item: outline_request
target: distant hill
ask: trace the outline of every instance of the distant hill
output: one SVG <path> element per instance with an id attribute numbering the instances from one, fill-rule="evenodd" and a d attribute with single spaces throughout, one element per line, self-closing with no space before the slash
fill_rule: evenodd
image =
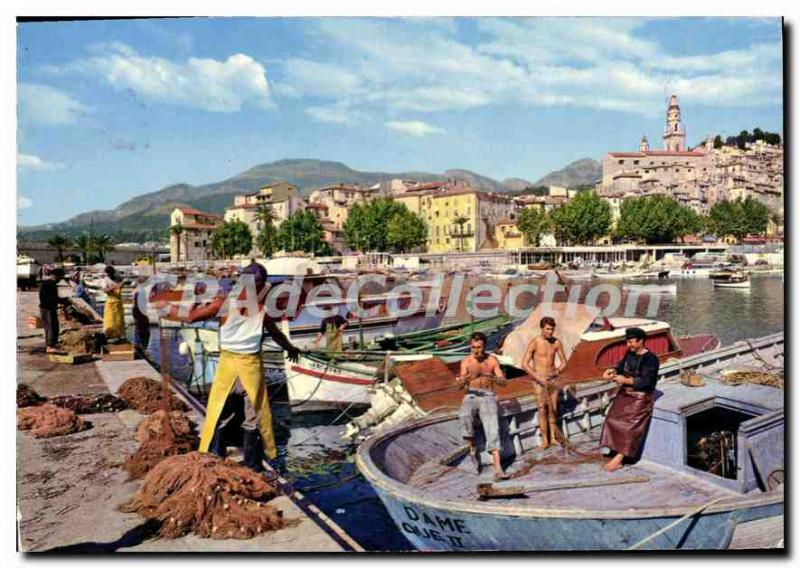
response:
<path id="1" fill-rule="evenodd" d="M 598 162 L 590 158 L 582 158 L 571 163 L 559 170 L 549 173 L 532 184 L 536 186 L 544 185 L 574 188 L 579 186 L 592 185 L 602 177 L 602 165 Z"/>
<path id="2" fill-rule="evenodd" d="M 398 178 L 415 181 L 455 178 L 465 180 L 475 187 L 486 191 L 513 192 L 533 184 L 524 179 L 512 178 L 501 182 L 465 169 L 451 169 L 439 174 L 424 172 L 364 172 L 353 169 L 339 162 L 310 159 L 286 159 L 258 165 L 225 180 L 197 186 L 181 183 L 168 186 L 156 191 L 139 195 L 110 210 L 95 210 L 83 213 L 63 222 L 18 228 L 18 238 L 22 240 L 41 240 L 58 233 L 75 236 L 89 230 L 116 235 L 124 235 L 131 240 L 141 240 L 163 238 L 168 224 L 169 214 L 176 205 L 187 205 L 212 213 L 221 213 L 232 204 L 234 194 L 254 191 L 265 185 L 279 181 L 287 181 L 299 187 L 302 194 L 306 195 L 316 188 L 337 183 L 356 184 L 371 186 L 379 183 L 385 191 L 390 180 Z M 592 164 L 598 168 L 598 163 L 587 159 L 578 161 L 541 179 L 562 174 L 572 181 L 567 185 L 584 183 L 595 175 L 586 173 Z M 563 181 L 552 181 L 552 185 L 564 185 Z"/>

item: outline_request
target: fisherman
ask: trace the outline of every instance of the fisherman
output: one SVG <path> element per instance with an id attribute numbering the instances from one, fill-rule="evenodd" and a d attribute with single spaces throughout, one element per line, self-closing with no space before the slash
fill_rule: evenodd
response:
<path id="1" fill-rule="evenodd" d="M 484 430 L 486 442 L 486 450 L 492 454 L 496 480 L 508 479 L 508 475 L 502 470 L 501 459 L 500 426 L 499 421 L 497 400 L 493 389 L 494 385 L 508 385 L 507 381 L 497 359 L 485 351 L 487 337 L 482 332 L 474 332 L 470 338 L 470 355 L 462 361 L 459 375 L 456 379 L 457 386 L 468 389 L 459 412 L 463 435 L 467 443 L 470 456 L 479 474 L 482 466 L 474 440 L 474 422 L 477 414 Z"/>
<path id="2" fill-rule="evenodd" d="M 602 374 L 604 379 L 614 381 L 621 385 L 617 395 L 612 402 L 604 423 L 600 445 L 614 457 L 602 467 L 611 472 L 621 468 L 625 458 L 635 459 L 638 455 L 651 418 L 655 397 L 654 392 L 658 377 L 660 363 L 657 357 L 644 346 L 646 334 L 640 327 L 627 328 L 625 334 L 628 350 L 616 368 L 608 369 Z"/>
<path id="3" fill-rule="evenodd" d="M 191 323 L 220 316 L 219 340 L 220 344 L 220 355 L 206 409 L 206 418 L 202 429 L 199 451 L 213 453 L 222 457 L 226 456 L 225 428 L 234 416 L 222 416 L 226 401 L 231 393 L 244 393 L 244 464 L 257 472 L 263 472 L 264 455 L 270 459 L 277 458 L 277 450 L 273 432 L 272 417 L 266 386 L 264 382 L 261 352 L 262 338 L 265 330 L 277 344 L 281 346 L 290 360 L 296 361 L 299 353 L 268 315 L 264 305 L 268 289 L 266 269 L 260 263 L 253 263 L 242 269 L 239 285 L 234 288 L 235 298 L 222 292 L 206 305 L 193 307 L 185 317 L 178 317 L 178 306 L 172 306 L 168 317 Z M 246 308 L 254 299 L 248 297 L 247 275 L 254 280 L 258 311 Z"/>
<path id="4" fill-rule="evenodd" d="M 556 438 L 558 402 L 560 390 L 557 384 L 558 375 L 567 364 L 562 342 L 554 336 L 556 322 L 552 317 L 544 316 L 539 323 L 541 333 L 531 341 L 523 359 L 523 366 L 526 372 L 532 377 L 532 381 L 538 406 L 538 417 L 541 439 L 541 446 L 544 450 L 552 444 L 560 445 L 560 441 Z M 560 360 L 556 366 L 556 355 Z"/>
<path id="5" fill-rule="evenodd" d="M 326 317 L 322 320 L 319 332 L 311 344 L 315 349 L 324 336 L 326 340 L 326 350 L 329 354 L 343 351 L 343 332 L 348 326 L 348 322 L 346 318 L 337 313 Z"/>
<path id="6" fill-rule="evenodd" d="M 112 340 L 122 340 L 125 334 L 124 311 L 122 300 L 122 279 L 113 266 L 107 265 L 105 268 L 105 276 L 102 282 L 102 288 L 106 295 L 106 300 L 103 313 L 103 331 L 107 339 Z"/>
<path id="7" fill-rule="evenodd" d="M 58 297 L 58 282 L 64 277 L 64 271 L 60 268 L 54 268 L 48 272 L 47 277 L 43 280 L 39 290 L 39 304 L 41 316 L 43 322 L 45 335 L 47 353 L 58 353 L 59 326 L 58 313 L 58 305 L 66 303 L 66 299 Z"/>

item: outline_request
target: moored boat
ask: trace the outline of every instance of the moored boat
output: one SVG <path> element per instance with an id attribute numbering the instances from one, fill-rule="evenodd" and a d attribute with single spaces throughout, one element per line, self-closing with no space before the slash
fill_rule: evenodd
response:
<path id="1" fill-rule="evenodd" d="M 749 289 L 751 284 L 750 275 L 739 270 L 735 269 L 727 269 L 725 270 L 715 271 L 709 274 L 715 288 L 742 288 Z"/>
<path id="2" fill-rule="evenodd" d="M 733 383 L 720 373 L 733 364 L 766 375 L 782 373 L 783 333 L 663 364 L 651 423 L 639 461 L 611 474 L 602 469 L 597 439 L 615 384 L 579 383 L 573 394 L 565 394 L 560 409 L 563 433 L 571 444 L 563 447 L 538 448 L 537 408 L 531 396 L 503 396 L 515 386 L 498 387 L 504 464 L 512 479 L 494 484 L 486 452 L 478 454 L 487 466 L 480 475 L 467 459 L 456 413 L 429 416 L 374 435 L 359 446 L 356 464 L 383 502 L 399 530 L 417 549 L 447 551 L 487 550 L 522 551 L 721 549 L 728 547 L 740 526 L 784 515 L 783 390 L 755 382 Z M 689 369 L 706 377 L 703 386 L 685 386 L 678 378 Z M 776 546 L 784 535 L 774 534 Z"/>

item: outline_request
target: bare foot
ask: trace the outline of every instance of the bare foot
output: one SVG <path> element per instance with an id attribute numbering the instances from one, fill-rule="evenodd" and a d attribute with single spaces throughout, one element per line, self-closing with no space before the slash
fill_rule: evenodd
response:
<path id="1" fill-rule="evenodd" d="M 622 463 L 624 456 L 621 454 L 617 454 L 617 455 L 601 467 L 608 472 L 612 472 L 617 470 L 623 467 Z"/>
<path id="2" fill-rule="evenodd" d="M 494 477 L 494 481 L 499 481 L 506 480 L 510 479 L 510 475 L 507 473 L 501 471 L 499 472 L 495 472 Z"/>
<path id="3" fill-rule="evenodd" d="M 543 438 L 541 443 L 541 447 L 543 450 L 548 448 L 550 445 L 550 444 L 547 440 Z"/>

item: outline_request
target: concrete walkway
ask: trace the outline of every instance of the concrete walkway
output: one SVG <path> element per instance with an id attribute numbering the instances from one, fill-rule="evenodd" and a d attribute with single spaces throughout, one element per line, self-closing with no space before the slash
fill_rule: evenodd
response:
<path id="1" fill-rule="evenodd" d="M 88 431 L 39 441 L 25 432 L 17 432 L 17 485 L 19 540 L 20 549 L 26 552 L 51 551 L 74 552 L 149 551 L 168 552 L 330 552 L 362 549 L 324 516 L 316 514 L 298 494 L 276 498 L 271 503 L 284 512 L 286 519 L 299 519 L 299 525 L 246 540 L 214 540 L 188 536 L 172 540 L 153 538 L 151 529 L 139 515 L 119 513 L 115 508 L 135 494 L 139 481 L 129 481 L 121 463 L 137 448 L 133 433 L 143 415 L 127 409 L 123 412 L 83 416 L 94 425 Z M 18 297 L 18 382 L 30 385 L 42 395 L 116 392 L 123 381 L 132 376 L 148 376 L 160 381 L 160 376 L 146 361 L 106 362 L 97 361 L 75 366 L 51 363 L 45 358 L 43 334 L 27 329 L 27 316 L 38 313 L 36 292 L 19 292 Z M 202 415 L 194 409 L 187 415 L 199 425 Z"/>

